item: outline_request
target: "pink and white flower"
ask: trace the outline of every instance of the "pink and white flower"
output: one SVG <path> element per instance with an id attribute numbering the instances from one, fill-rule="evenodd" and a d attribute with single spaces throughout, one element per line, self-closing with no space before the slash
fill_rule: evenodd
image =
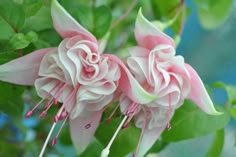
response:
<path id="1" fill-rule="evenodd" d="M 125 117 L 121 124 L 123 128 L 127 127 L 132 118 L 133 119 L 137 127 L 142 129 L 138 145 L 135 152 L 130 156 L 143 157 L 159 137 L 165 128 L 170 129 L 170 122 L 175 110 L 181 106 L 186 98 L 190 99 L 194 102 L 205 112 L 212 115 L 216 115 L 221 114 L 216 111 L 210 98 L 200 78 L 194 69 L 189 65 L 185 63 L 183 56 L 175 56 L 175 45 L 173 40 L 167 35 L 160 31 L 160 29 L 146 19 L 142 14 L 140 9 L 136 20 L 135 31 L 135 37 L 138 45 L 129 49 L 130 56 L 127 59 L 127 64 L 131 72 L 144 89 L 157 97 L 154 100 L 148 103 L 142 103 L 137 100 L 133 100 L 125 94 L 122 95 L 120 99 L 120 108 Z M 103 152 L 104 156 L 105 157 L 108 151 L 107 147 Z"/>
<path id="2" fill-rule="evenodd" d="M 144 103 L 152 101 L 154 96 L 145 91 L 138 83 L 119 58 L 113 55 L 106 54 L 102 54 L 104 43 L 99 42 L 93 35 L 84 28 L 64 10 L 56 0 L 52 0 L 51 11 L 54 26 L 56 30 L 63 39 L 58 47 L 41 49 L 22 57 L 2 65 L 0 65 L 0 80 L 22 85 L 34 85 L 38 94 L 42 99 L 38 104 L 26 113 L 25 118 L 30 117 L 34 111 L 46 99 L 45 108 L 40 115 L 42 119 L 51 107 L 58 102 L 62 104 L 54 118 L 54 122 L 39 156 L 42 156 L 51 135 L 59 119 L 64 121 L 56 136 L 52 140 L 52 145 L 55 145 L 59 133 L 65 122 L 69 119 L 72 140 L 76 148 L 78 153 L 82 153 L 90 142 L 99 123 L 103 112 L 114 99 L 114 93 L 119 89 L 132 99 L 139 100 Z"/>

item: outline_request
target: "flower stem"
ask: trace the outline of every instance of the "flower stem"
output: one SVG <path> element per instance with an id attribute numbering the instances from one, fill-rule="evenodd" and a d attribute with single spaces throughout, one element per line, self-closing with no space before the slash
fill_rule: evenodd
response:
<path id="1" fill-rule="evenodd" d="M 111 31 L 115 26 L 116 26 L 129 14 L 136 4 L 138 0 L 133 0 L 133 1 L 130 6 L 123 15 L 119 18 L 113 23 L 112 24 L 110 28 Z"/>

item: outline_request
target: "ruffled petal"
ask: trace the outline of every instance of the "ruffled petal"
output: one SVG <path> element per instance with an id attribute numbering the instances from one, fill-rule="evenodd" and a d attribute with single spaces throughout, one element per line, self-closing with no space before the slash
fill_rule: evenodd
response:
<path id="1" fill-rule="evenodd" d="M 191 80 L 190 79 L 191 89 L 188 98 L 192 100 L 200 109 L 209 114 L 213 115 L 217 115 L 221 114 L 220 112 L 216 111 L 212 102 L 205 88 L 203 83 L 200 78 L 196 72 L 190 65 L 186 64 L 185 65 L 186 68 L 190 74 Z"/>
<path id="2" fill-rule="evenodd" d="M 57 0 L 52 0 L 51 11 L 51 13 L 53 21 L 54 26 L 56 30 L 61 36 L 63 38 L 67 38 L 78 35 L 81 36 L 81 39 L 85 39 L 94 42 L 98 43 L 97 42 L 96 38 L 89 32 L 78 23 L 63 7 L 59 4 Z"/>
<path id="3" fill-rule="evenodd" d="M 111 60 L 118 64 L 120 66 L 121 76 L 119 82 L 118 88 L 126 95 L 135 102 L 139 103 L 140 104 L 145 104 L 149 103 L 155 99 L 156 97 L 156 96 L 149 93 L 144 89 L 142 87 L 133 76 L 128 69 L 121 60 L 117 57 L 113 55 L 109 54 L 104 54 L 104 56 L 106 56 Z"/>
<path id="4" fill-rule="evenodd" d="M 174 41 L 167 35 L 162 32 L 161 31 L 161 30 L 146 19 L 142 14 L 141 9 L 140 9 L 136 20 L 135 29 L 135 37 L 139 45 L 149 49 L 153 49 L 156 46 L 161 44 L 170 45 L 173 47 L 175 47 Z"/>
<path id="5" fill-rule="evenodd" d="M 21 85 L 33 85 L 35 81 L 38 77 L 38 73 L 42 58 L 43 58 L 46 53 L 50 52 L 55 50 L 57 48 L 45 48 L 47 49 L 43 49 L 35 51 L 29 54 L 19 58 L 11 61 L 2 65 L 0 65 L 0 80 L 3 81 Z"/>
<path id="6" fill-rule="evenodd" d="M 90 115 L 86 117 L 78 117 L 74 119 L 70 119 L 70 128 L 71 138 L 74 145 L 76 149 L 78 154 L 81 154 L 86 148 L 89 144 L 92 139 L 97 128 L 101 118 L 102 112 L 95 112 Z M 90 127 L 87 126 L 90 125 Z"/>

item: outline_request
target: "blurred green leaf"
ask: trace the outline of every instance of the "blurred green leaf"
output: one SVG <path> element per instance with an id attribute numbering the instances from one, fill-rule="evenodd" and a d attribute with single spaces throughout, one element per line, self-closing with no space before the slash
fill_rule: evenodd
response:
<path id="1" fill-rule="evenodd" d="M 215 82 L 212 86 L 214 88 L 220 88 L 224 89 L 227 93 L 228 99 L 228 103 L 231 104 L 236 104 L 236 86 L 232 85 L 227 85 L 222 82 L 218 81 L 219 82 Z"/>
<path id="2" fill-rule="evenodd" d="M 26 17 L 29 17 L 35 15 L 42 6 L 43 2 L 42 0 L 24 0 L 22 6 L 24 10 Z"/>
<path id="3" fill-rule="evenodd" d="M 0 17 L 6 21 L 14 30 L 16 32 L 20 30 L 23 26 L 25 22 L 25 16 L 24 11 L 21 5 L 18 4 L 13 2 L 14 1 L 10 0 L 5 1 L 1 0 L 0 3 Z"/>
<path id="4" fill-rule="evenodd" d="M 29 17 L 26 21 L 24 28 L 24 30 L 32 30 L 37 32 L 40 31 L 48 29 L 52 29 L 53 27 L 51 16 L 50 8 L 48 7 L 42 6 L 44 7 L 41 7 L 39 11 L 33 16 Z"/>
<path id="5" fill-rule="evenodd" d="M 23 103 L 22 94 L 24 90 L 24 88 L 20 86 L 14 85 L 8 83 L 2 82 L 0 82 L 0 111 L 1 111 L 11 116 L 17 117 L 18 116 L 22 116 L 23 110 Z"/>
<path id="6" fill-rule="evenodd" d="M 81 157 L 93 157 L 98 156 L 100 155 L 102 150 L 103 150 L 103 146 L 98 140 L 94 138 L 91 142 L 87 148 L 80 156 Z"/>
<path id="7" fill-rule="evenodd" d="M 178 11 L 180 11 L 180 12 L 177 18 L 173 23 L 171 26 L 171 27 L 176 34 L 177 34 L 181 31 L 183 23 L 183 19 L 184 19 L 187 13 L 185 12 L 189 11 L 184 7 L 180 8 L 181 6 L 181 0 L 175 0 L 163 1 L 151 0 L 153 15 L 154 13 L 155 18 L 159 20 L 159 21 L 166 22 L 171 20 L 174 18 Z"/>
<path id="8" fill-rule="evenodd" d="M 21 151 L 21 149 L 19 149 L 19 145 L 20 144 L 9 141 L 1 139 L 0 142 L 0 156 L 3 157 L 18 156 L 20 155 Z M 8 133 L 10 131 L 8 130 L 9 131 L 4 131 L 4 133 Z M 5 136 L 2 133 L 1 131 L 1 136 Z"/>
<path id="9" fill-rule="evenodd" d="M 232 117 L 236 120 L 236 107 L 234 105 L 234 107 L 230 109 L 230 113 Z"/>
<path id="10" fill-rule="evenodd" d="M 221 153 L 223 149 L 224 143 L 224 129 L 220 129 L 222 130 L 218 130 L 215 134 L 215 136 L 212 144 L 205 157 L 220 157 Z"/>
<path id="11" fill-rule="evenodd" d="M 105 6 L 99 6 L 101 7 L 94 8 L 93 13 L 93 22 L 94 20 L 93 24 L 94 28 L 93 26 L 93 32 L 95 36 L 99 39 L 103 37 L 108 31 L 110 27 L 112 18 L 111 12 L 109 8 Z"/>
<path id="12" fill-rule="evenodd" d="M 171 130 L 167 131 L 164 132 L 162 138 L 163 136 L 164 141 L 168 142 L 175 141 L 179 141 L 191 138 L 199 137 L 207 134 L 212 133 L 220 129 L 224 128 L 229 121 L 230 117 L 230 115 L 227 110 L 226 110 L 221 107 L 216 107 L 217 111 L 223 112 L 223 114 L 221 115 L 209 115 L 205 113 L 197 107 L 194 103 L 189 100 L 186 100 L 183 105 L 176 112 L 174 116 L 171 121 L 172 126 Z"/>
<path id="13" fill-rule="evenodd" d="M 229 104 L 234 104 L 236 101 L 236 86 L 231 85 L 227 85 L 225 88 L 228 96 L 228 101 L 231 103 Z"/>
<path id="14" fill-rule="evenodd" d="M 195 3 L 197 7 L 199 20 L 203 27 L 207 29 L 213 29 L 222 24 L 227 18 L 228 17 L 233 5 L 233 1 L 231 0 L 194 0 Z"/>
<path id="15" fill-rule="evenodd" d="M 2 64 L 17 58 L 18 57 L 18 53 L 12 52 L 3 52 L 5 53 L 0 53 L 0 64 Z"/>
<path id="16" fill-rule="evenodd" d="M 11 36 L 15 34 L 14 30 L 13 29 L 7 22 L 4 18 L 0 16 L 0 40 L 6 40 L 10 39 Z"/>

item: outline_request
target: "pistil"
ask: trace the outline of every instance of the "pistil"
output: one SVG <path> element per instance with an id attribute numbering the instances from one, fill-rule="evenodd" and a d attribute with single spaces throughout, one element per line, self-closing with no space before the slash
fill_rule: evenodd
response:
<path id="1" fill-rule="evenodd" d="M 114 134 L 110 141 L 105 149 L 104 148 L 101 154 L 101 157 L 108 157 L 110 150 L 110 148 L 115 139 L 122 127 L 128 117 L 129 116 L 125 116 L 120 124 Z"/>

